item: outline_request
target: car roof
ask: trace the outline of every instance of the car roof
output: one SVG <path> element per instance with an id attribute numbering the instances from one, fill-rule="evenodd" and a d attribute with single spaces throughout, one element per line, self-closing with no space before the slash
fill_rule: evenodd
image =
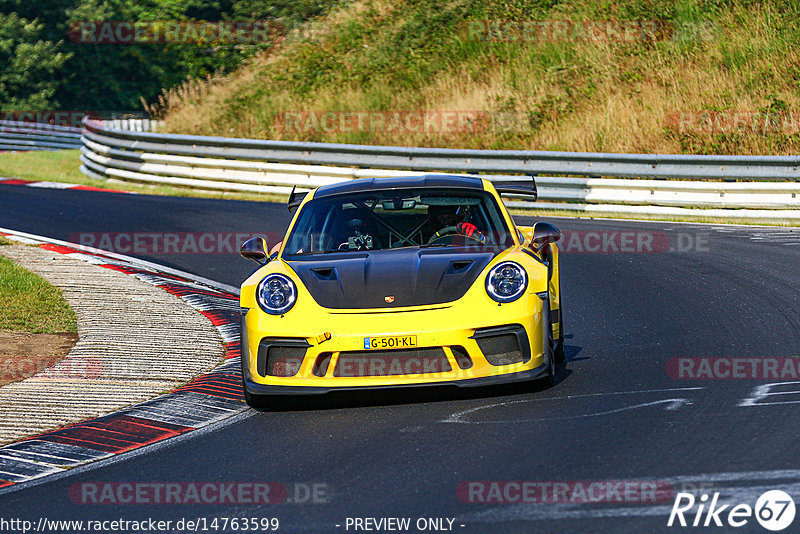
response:
<path id="1" fill-rule="evenodd" d="M 373 190 L 384 190 L 435 187 L 483 190 L 483 181 L 479 178 L 467 176 L 431 174 L 427 175 L 373 178 L 363 178 L 350 181 L 322 186 L 315 190 L 314 199 L 342 194 L 368 191 Z"/>

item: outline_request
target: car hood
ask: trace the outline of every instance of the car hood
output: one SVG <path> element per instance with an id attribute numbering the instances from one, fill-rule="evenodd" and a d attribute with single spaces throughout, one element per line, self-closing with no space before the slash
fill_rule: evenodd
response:
<path id="1" fill-rule="evenodd" d="M 346 252 L 289 259 L 287 263 L 296 273 L 317 303 L 325 308 L 344 309 L 362 309 L 430 305 L 451 302 L 461 298 L 496 254 L 496 251 L 467 252 L 448 248 L 434 249 L 402 248 L 378 251 Z"/>

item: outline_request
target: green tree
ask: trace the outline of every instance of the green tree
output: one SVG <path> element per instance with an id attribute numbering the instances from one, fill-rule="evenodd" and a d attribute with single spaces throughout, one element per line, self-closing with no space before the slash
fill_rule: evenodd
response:
<path id="1" fill-rule="evenodd" d="M 7 110 L 10 102 L 26 102 L 24 95 L 38 93 L 37 105 L 50 106 L 60 105 L 61 109 L 92 111 L 141 111 L 141 98 L 152 102 L 161 91 L 182 83 L 187 78 L 203 77 L 221 71 L 231 71 L 256 52 L 269 47 L 272 43 L 175 43 L 97 44 L 80 42 L 70 30 L 73 23 L 92 21 L 274 21 L 285 27 L 292 27 L 308 19 L 319 15 L 343 0 L 280 0 L 268 2 L 261 0 L 35 0 L 0 0 L 0 37 L 3 41 L 0 59 L 9 66 L 5 53 L 12 57 L 21 44 L 17 70 L 3 69 L 10 79 L 0 78 L 0 102 Z M 30 29 L 22 30 L 26 23 L 17 22 L 25 19 L 38 21 Z M 29 81 L 28 85 L 12 82 L 20 77 Z M 12 41 L 14 52 L 8 52 L 6 40 Z"/>
<path id="2" fill-rule="evenodd" d="M 43 40 L 41 36 L 43 25 L 36 20 L 30 21 L 15 14 L 0 14 L 0 63 L 3 67 L 0 71 L 0 107 L 6 110 L 47 110 L 59 106 L 54 97 L 60 83 L 57 74 L 69 58 L 69 54 L 60 51 L 61 43 Z"/>

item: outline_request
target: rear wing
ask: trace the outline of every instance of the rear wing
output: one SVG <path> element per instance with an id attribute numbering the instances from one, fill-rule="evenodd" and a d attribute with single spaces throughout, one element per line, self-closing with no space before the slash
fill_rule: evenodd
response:
<path id="1" fill-rule="evenodd" d="M 535 180 L 535 175 L 527 177 L 498 177 L 490 180 L 499 194 L 505 194 L 517 196 L 529 196 L 536 200 L 538 196 L 537 186 Z"/>
<path id="2" fill-rule="evenodd" d="M 288 210 L 291 212 L 298 208 L 304 199 L 308 192 L 296 192 L 296 186 L 293 187 L 288 200 L 287 205 Z"/>

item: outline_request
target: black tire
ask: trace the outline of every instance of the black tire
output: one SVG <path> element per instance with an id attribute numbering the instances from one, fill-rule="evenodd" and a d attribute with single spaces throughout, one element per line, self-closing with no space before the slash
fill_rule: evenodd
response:
<path id="1" fill-rule="evenodd" d="M 564 342 L 564 333 L 563 310 L 560 310 L 559 338 L 553 350 L 554 355 L 556 364 L 560 364 L 564 363 L 566 359 L 565 355 Z"/>
<path id="2" fill-rule="evenodd" d="M 559 271 L 558 277 L 559 289 L 559 307 L 558 311 L 559 323 L 559 339 L 555 346 L 553 353 L 557 364 L 562 364 L 566 361 L 564 345 L 565 332 L 564 325 L 563 301 L 561 297 L 561 287 L 560 268 Z"/>
<path id="3" fill-rule="evenodd" d="M 546 341 L 548 349 L 546 356 L 547 369 L 546 374 L 538 381 L 543 385 L 547 387 L 552 387 L 556 382 L 556 376 L 558 369 L 558 365 L 556 353 L 556 347 L 553 342 L 551 335 L 548 335 Z M 550 331 L 552 333 L 552 325 Z"/>
<path id="4" fill-rule="evenodd" d="M 547 359 L 547 374 L 540 379 L 540 383 L 547 387 L 551 387 L 555 385 L 556 381 L 557 367 L 551 346 L 551 350 L 548 352 Z"/>

